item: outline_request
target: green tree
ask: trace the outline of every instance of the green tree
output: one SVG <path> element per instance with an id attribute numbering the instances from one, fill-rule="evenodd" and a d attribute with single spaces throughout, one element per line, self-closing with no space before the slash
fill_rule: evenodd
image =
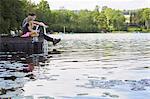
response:
<path id="1" fill-rule="evenodd" d="M 107 23 L 110 29 L 110 27 L 114 27 L 112 25 L 112 19 L 114 15 L 114 13 L 113 9 L 109 8 L 103 8 L 102 12 L 104 13 L 107 19 Z"/>
<path id="2" fill-rule="evenodd" d="M 100 13 L 98 17 L 97 16 L 98 27 L 101 31 L 105 32 L 109 30 L 108 29 L 107 21 L 106 17 L 104 13 Z"/>
<path id="3" fill-rule="evenodd" d="M 110 30 L 120 30 L 118 31 L 123 30 L 124 30 L 125 24 L 125 18 L 122 12 L 118 10 L 114 10 L 110 8 L 104 8 L 106 9 L 102 10 L 102 13 L 103 11 L 107 19 L 107 23 L 109 27 Z"/>
<path id="4" fill-rule="evenodd" d="M 112 23 L 115 30 L 120 30 L 118 31 L 124 30 L 125 24 L 125 18 L 121 11 L 117 11 L 119 10 L 115 11 L 114 10 L 114 14 L 112 19 Z"/>
<path id="5" fill-rule="evenodd" d="M 146 28 L 149 29 L 150 27 L 150 8 L 146 8 L 145 10 L 144 8 L 143 15 L 144 16 L 142 16 L 145 23 Z"/>
<path id="6" fill-rule="evenodd" d="M 48 20 L 50 16 L 51 13 L 50 8 L 50 7 L 47 1 L 43 0 L 41 0 L 39 4 L 38 3 L 36 11 L 38 18 L 38 20 L 40 20 L 44 22 L 48 22 L 50 20 Z"/>
<path id="7" fill-rule="evenodd" d="M 1 4 L 0 10 L 1 12 L 0 21 L 1 19 L 0 24 L 0 33 L 9 33 L 10 30 L 14 30 L 19 29 L 21 24 L 21 20 L 22 20 L 24 16 L 23 16 L 24 14 L 22 6 L 22 2 L 18 0 L 0 0 L 0 6 Z"/>
<path id="8" fill-rule="evenodd" d="M 60 32 L 63 32 L 64 25 L 66 28 L 66 32 L 91 32 L 110 31 L 117 31 L 124 30 L 125 26 L 125 18 L 122 11 L 112 9 L 105 6 L 102 9 L 102 11 L 99 11 L 99 6 L 97 5 L 93 11 L 84 10 L 74 11 L 67 10 L 63 8 L 64 9 L 56 10 L 50 10 L 50 7 L 48 1 L 44 0 L 42 0 L 37 4 L 32 3 L 31 0 L 0 0 L 0 33 L 7 33 L 11 30 L 19 29 L 23 20 L 29 12 L 33 12 L 36 13 L 38 22 L 39 21 L 41 21 L 49 25 L 49 31 L 52 30 Z M 137 24 L 140 26 L 146 28 L 144 29 L 149 29 L 150 27 L 150 8 L 146 8 L 142 9 L 133 11 L 131 19 L 132 23 Z"/>
<path id="9" fill-rule="evenodd" d="M 78 26 L 79 31 L 84 32 L 96 32 L 95 29 L 96 31 L 95 26 L 96 25 L 93 19 L 93 13 L 90 11 L 85 10 L 81 10 L 78 14 L 78 20 L 77 18 Z"/>

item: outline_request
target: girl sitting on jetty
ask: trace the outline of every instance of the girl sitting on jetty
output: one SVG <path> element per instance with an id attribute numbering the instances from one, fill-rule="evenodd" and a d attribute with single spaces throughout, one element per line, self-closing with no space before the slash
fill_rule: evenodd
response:
<path id="1" fill-rule="evenodd" d="M 30 13 L 27 18 L 25 18 L 22 24 L 23 31 L 23 35 L 20 37 L 30 37 L 31 36 L 32 37 L 39 36 L 39 35 L 38 31 L 33 29 L 35 27 L 33 26 L 41 25 L 39 26 L 49 27 L 42 22 L 34 21 L 36 17 L 37 16 L 33 13 Z M 54 44 L 52 45 L 56 45 L 59 41 L 60 42 L 61 39 L 55 39 L 50 37 L 45 34 L 43 34 L 45 40 L 46 39 L 48 41 L 50 41 Z"/>

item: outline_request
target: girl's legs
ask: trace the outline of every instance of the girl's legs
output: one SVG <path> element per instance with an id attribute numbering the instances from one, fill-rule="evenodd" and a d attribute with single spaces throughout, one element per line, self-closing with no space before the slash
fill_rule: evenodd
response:
<path id="1" fill-rule="evenodd" d="M 29 37 L 30 36 L 30 32 L 28 32 L 24 34 L 20 37 Z"/>
<path id="2" fill-rule="evenodd" d="M 28 32 L 21 36 L 22 37 L 29 37 L 29 36 L 33 37 L 37 36 L 35 37 L 39 36 L 39 34 L 35 32 Z"/>

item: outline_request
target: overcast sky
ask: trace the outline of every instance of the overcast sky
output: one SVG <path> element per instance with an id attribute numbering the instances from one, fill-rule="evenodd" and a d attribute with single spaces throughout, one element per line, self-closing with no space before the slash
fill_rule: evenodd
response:
<path id="1" fill-rule="evenodd" d="M 145 8 L 147 7 L 150 8 L 150 0 L 47 0 L 49 3 L 51 10 L 55 9 L 59 9 L 63 7 L 66 9 L 73 10 L 77 10 L 84 9 L 93 10 L 97 4 L 98 5 L 99 5 L 101 9 L 102 6 L 106 6 L 117 9 L 122 9 L 120 10 L 126 9 L 130 9 Z M 36 3 L 37 3 L 41 0 L 30 0 Z"/>

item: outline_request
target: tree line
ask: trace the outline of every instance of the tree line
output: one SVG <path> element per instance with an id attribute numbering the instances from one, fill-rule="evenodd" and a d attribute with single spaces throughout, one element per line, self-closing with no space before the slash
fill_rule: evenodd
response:
<path id="1" fill-rule="evenodd" d="M 9 33 L 10 30 L 20 30 L 21 28 L 21 24 L 23 20 L 28 14 L 30 12 L 36 13 L 38 22 L 39 21 L 41 21 L 45 23 L 49 26 L 48 30 L 51 31 L 51 30 L 59 32 L 63 32 L 65 26 L 66 32 L 71 33 L 69 32 L 76 33 L 84 33 L 94 32 L 92 33 L 101 32 L 123 31 L 128 31 L 133 27 L 139 30 L 140 31 L 150 31 L 150 8 L 146 8 L 134 10 L 128 10 L 120 11 L 122 10 L 117 10 L 104 6 L 100 12 L 99 6 L 96 6 L 94 10 L 93 11 L 85 10 L 68 10 L 63 8 L 59 10 L 51 10 L 49 5 L 47 1 L 46 0 L 42 0 L 37 4 L 32 3 L 31 0 L 0 0 L 0 34 L 4 34 Z M 125 16 L 126 14 L 130 15 L 129 21 L 131 21 L 128 23 L 125 21 L 127 20 Z"/>

